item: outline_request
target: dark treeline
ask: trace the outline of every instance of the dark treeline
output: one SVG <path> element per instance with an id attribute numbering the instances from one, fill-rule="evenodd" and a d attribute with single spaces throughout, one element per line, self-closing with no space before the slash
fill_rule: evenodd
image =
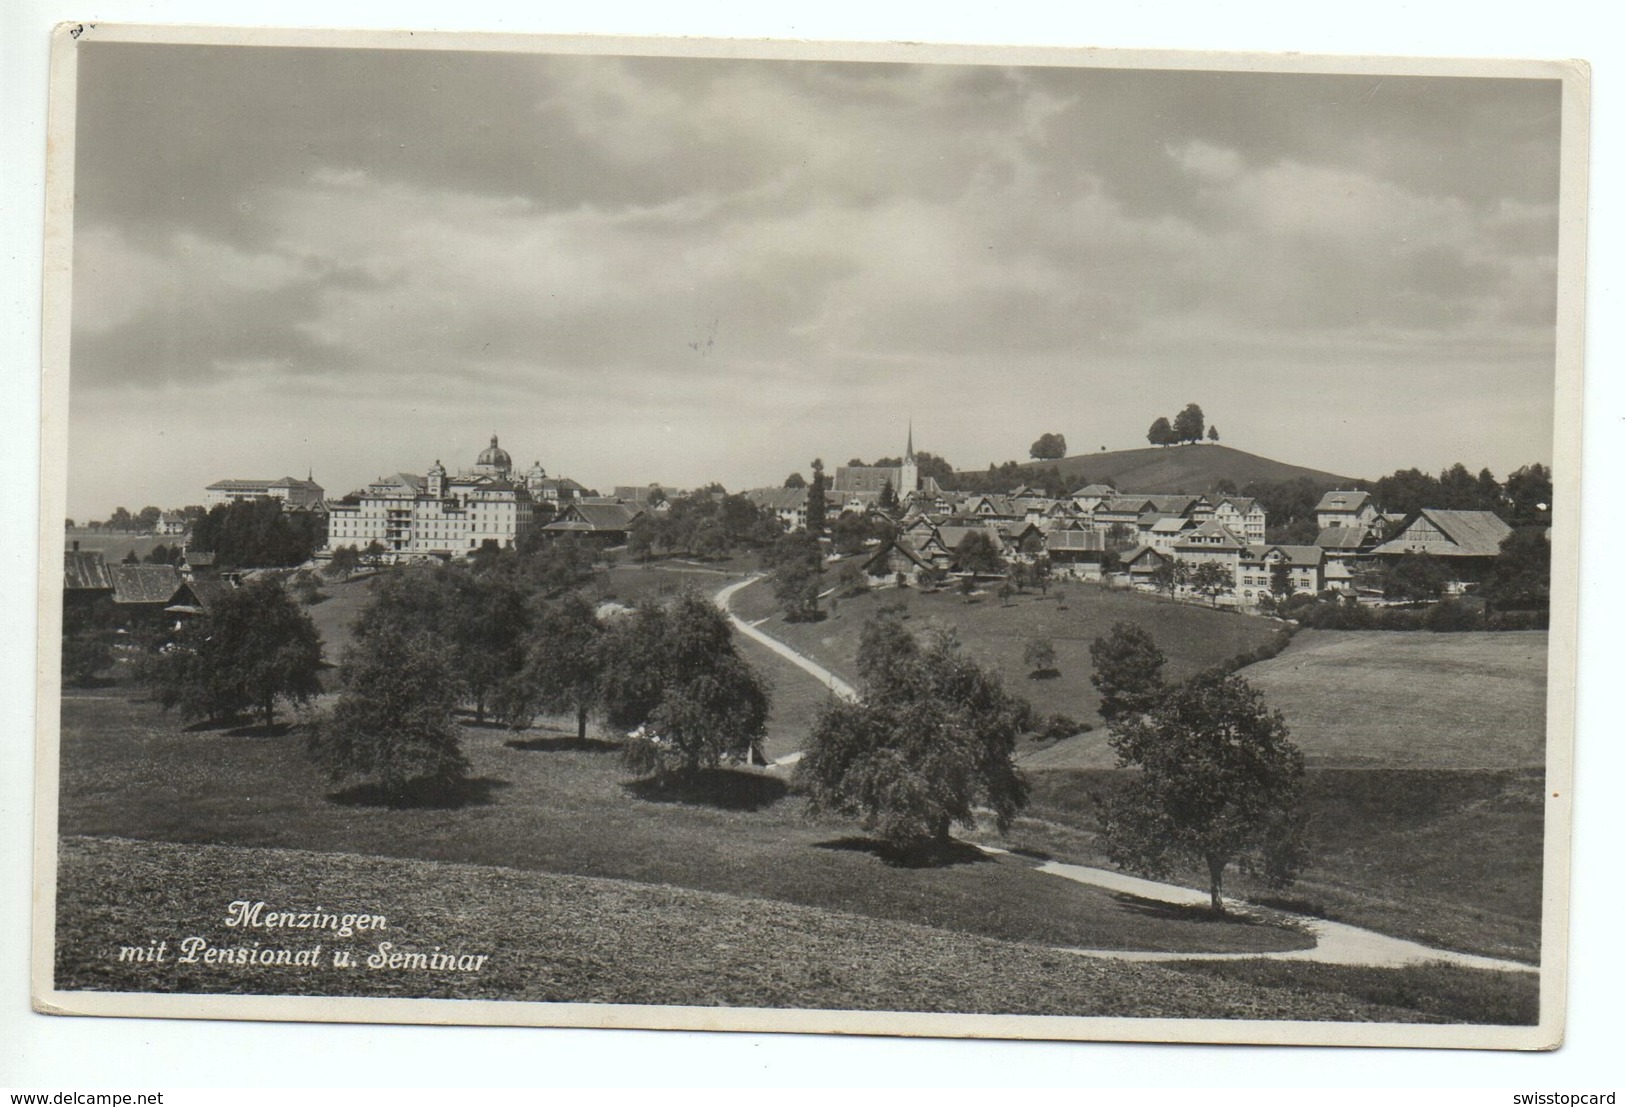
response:
<path id="1" fill-rule="evenodd" d="M 155 530 L 164 512 L 158 507 L 150 505 L 133 514 L 123 506 L 118 507 L 107 520 L 95 520 L 82 524 L 86 529 L 109 530 L 134 533 L 150 533 Z M 200 505 L 189 505 L 174 511 L 186 518 L 188 522 L 194 522 L 206 514 L 206 510 Z M 66 525 L 71 528 L 80 525 L 68 518 Z"/>
<path id="2" fill-rule="evenodd" d="M 218 568 L 281 567 L 297 565 L 310 559 L 321 540 L 319 517 L 311 512 L 285 512 L 280 501 L 266 499 L 218 505 L 193 523 L 189 548 L 213 552 Z"/>
<path id="3" fill-rule="evenodd" d="M 759 508 L 744 495 L 726 493 L 719 485 L 667 500 L 668 510 L 658 513 L 649 511 L 633 525 L 628 536 L 629 553 L 638 558 L 679 553 L 690 556 L 723 557 L 739 549 L 758 549 L 771 545 L 783 532 L 777 518 Z"/>

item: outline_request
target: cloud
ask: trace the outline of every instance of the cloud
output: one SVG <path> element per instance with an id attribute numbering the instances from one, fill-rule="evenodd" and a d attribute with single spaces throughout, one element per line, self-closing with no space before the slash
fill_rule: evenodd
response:
<path id="1" fill-rule="evenodd" d="M 1471 352 L 1503 349 L 1520 368 L 1550 363 L 1555 282 L 1555 93 L 1538 82 L 1423 81 L 1106 70 L 129 46 L 88 45 L 82 71 L 73 369 L 77 411 L 156 409 L 184 389 L 199 402 L 250 406 L 281 389 L 312 397 L 311 418 L 347 435 L 407 435 L 429 410 L 483 435 L 494 416 L 617 428 L 655 469 L 670 455 L 726 461 L 730 450 L 823 452 L 807 426 L 860 426 L 889 452 L 893 409 L 919 403 L 965 451 L 1011 450 L 973 442 L 1069 388 L 1098 394 L 1132 376 L 1143 399 L 1233 396 L 1254 403 L 1256 379 L 1296 380 L 1305 365 L 1427 363 L 1498 384 L 1516 374 Z M 1391 417 L 1356 389 L 1342 399 L 1377 420 Z M 398 421 L 366 422 L 378 408 L 409 413 Z"/>

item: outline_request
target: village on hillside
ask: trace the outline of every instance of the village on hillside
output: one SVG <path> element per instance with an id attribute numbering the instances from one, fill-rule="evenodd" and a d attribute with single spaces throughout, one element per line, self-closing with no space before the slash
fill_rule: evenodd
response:
<path id="1" fill-rule="evenodd" d="M 1453 506 L 1449 471 L 1436 484 L 1440 500 L 1395 510 L 1365 488 L 1327 488 L 1290 529 L 1301 541 L 1280 540 L 1264 498 L 1222 490 L 1121 489 L 1093 481 L 1056 496 L 1019 480 L 999 492 L 953 490 L 951 477 L 922 474 L 910 427 L 902 457 L 886 464 L 837 466 L 831 480 L 818 464 L 812 484 L 797 471 L 782 487 L 749 489 L 737 494 L 755 510 L 756 544 L 775 533 L 805 534 L 814 510 L 831 560 L 851 560 L 873 582 L 934 586 L 989 583 L 1005 579 L 1090 581 L 1255 612 L 1297 596 L 1318 596 L 1374 605 L 1475 593 L 1491 572 L 1518 523 L 1549 541 L 1550 477 L 1538 463 L 1515 474 L 1508 495 L 1487 475 L 1465 481 L 1474 502 L 1493 502 L 1496 508 Z M 234 505 L 274 505 L 306 539 L 305 571 L 326 568 L 339 550 L 372 566 L 467 558 L 483 549 L 512 549 L 566 538 L 641 558 L 678 548 L 667 524 L 675 503 L 696 495 L 720 503 L 730 496 L 719 484 L 690 492 L 650 485 L 616 487 L 606 496 L 567 477 L 549 477 L 539 460 L 521 474 L 494 434 L 472 464 L 451 475 L 439 459 L 423 474 L 396 472 L 335 499 L 313 480 L 224 478 L 205 487 L 201 508 L 147 512 L 95 528 L 103 544 L 116 549 L 118 534 L 148 534 L 173 540 L 142 559 L 134 549 L 114 563 L 70 536 L 64 585 L 71 597 L 106 593 L 120 608 L 161 609 L 179 617 L 200 609 L 216 572 L 214 543 L 193 525 Z M 222 577 L 229 587 L 246 571 L 278 567 L 236 564 Z"/>

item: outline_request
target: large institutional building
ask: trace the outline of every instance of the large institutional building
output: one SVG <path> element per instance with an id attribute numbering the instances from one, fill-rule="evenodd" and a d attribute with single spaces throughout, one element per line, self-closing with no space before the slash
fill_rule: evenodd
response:
<path id="1" fill-rule="evenodd" d="M 312 507 L 323 499 L 324 489 L 311 479 L 301 480 L 288 476 L 278 479 L 227 479 L 216 482 L 206 487 L 204 506 L 208 508 L 234 502 L 276 499 L 291 507 Z"/>
<path id="2" fill-rule="evenodd" d="M 545 502 L 556 509 L 584 497 L 586 490 L 571 480 L 549 478 L 538 461 L 523 477 L 515 474 L 511 458 L 493 434 L 489 446 L 480 453 L 474 467 L 451 476 L 438 459 L 425 475 L 400 473 L 378 478 L 364 489 L 328 503 L 328 550 L 351 545 L 362 550 L 375 541 L 394 556 L 465 555 L 489 540 L 504 548 L 513 544 L 537 523 L 538 506 Z"/>

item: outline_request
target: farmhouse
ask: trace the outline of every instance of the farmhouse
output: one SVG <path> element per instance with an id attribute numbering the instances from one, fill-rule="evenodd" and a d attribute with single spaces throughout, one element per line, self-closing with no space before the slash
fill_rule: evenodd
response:
<path id="1" fill-rule="evenodd" d="M 1512 532 L 1512 528 L 1491 511 L 1423 509 L 1389 540 L 1371 550 L 1370 557 L 1390 561 L 1409 553 L 1426 553 L 1445 560 L 1457 584 L 1480 580 L 1500 551 L 1500 545 Z"/>
<path id="2" fill-rule="evenodd" d="M 615 502 L 576 502 L 565 507 L 556 520 L 542 528 L 542 533 L 550 538 L 571 534 L 601 546 L 616 546 L 626 543 L 629 529 L 646 513 L 636 506 Z"/>
<path id="3" fill-rule="evenodd" d="M 1099 580 L 1107 552 L 1106 536 L 1100 531 L 1073 529 L 1056 530 L 1047 533 L 1045 547 L 1051 564 L 1057 573 Z"/>

